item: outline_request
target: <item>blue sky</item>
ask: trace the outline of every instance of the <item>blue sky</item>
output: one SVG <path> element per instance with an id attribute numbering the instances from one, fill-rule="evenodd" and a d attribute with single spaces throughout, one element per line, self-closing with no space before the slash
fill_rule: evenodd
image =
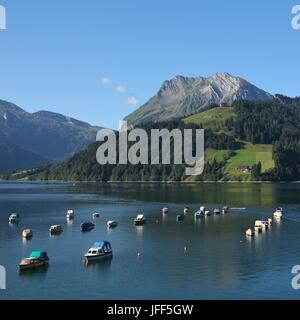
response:
<path id="1" fill-rule="evenodd" d="M 230 0 L 187 0 L 183 1 L 159 0 L 144 1 L 140 0 L 91 0 L 87 1 L 55 0 L 0 0 L 0 5 L 6 6 L 7 30 L 0 30 L 0 99 L 12 101 L 30 112 L 44 109 L 65 114 L 94 124 L 116 128 L 119 120 L 134 110 L 156 93 L 163 81 L 179 74 L 187 76 L 208 76 L 219 71 L 225 71 L 244 78 L 265 90 L 274 93 L 280 92 L 290 96 L 300 95 L 300 63 L 299 59 L 300 45 L 300 30 L 296 31 L 291 28 L 291 10 L 294 5 L 300 4 L 300 0 L 254 0 L 250 1 Z M 119 85 L 126 89 L 125 93 L 115 91 Z M 102 76 L 110 79 L 105 86 L 101 82 Z"/>

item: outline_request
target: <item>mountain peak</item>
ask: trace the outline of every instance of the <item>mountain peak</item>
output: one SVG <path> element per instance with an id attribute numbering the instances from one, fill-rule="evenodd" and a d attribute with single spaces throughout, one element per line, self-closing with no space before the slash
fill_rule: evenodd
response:
<path id="1" fill-rule="evenodd" d="M 221 105 L 226 104 L 230 105 L 236 100 L 242 99 L 247 100 L 268 100 L 273 98 L 272 95 L 260 89 L 244 79 L 232 75 L 227 72 L 218 72 L 208 77 L 187 77 L 180 75 L 175 75 L 172 79 L 164 81 L 157 94 L 153 97 L 144 105 L 124 119 L 133 124 L 149 122 L 165 121 L 181 117 L 187 116 L 193 113 L 198 112 L 202 109 L 210 105 L 215 104 Z"/>

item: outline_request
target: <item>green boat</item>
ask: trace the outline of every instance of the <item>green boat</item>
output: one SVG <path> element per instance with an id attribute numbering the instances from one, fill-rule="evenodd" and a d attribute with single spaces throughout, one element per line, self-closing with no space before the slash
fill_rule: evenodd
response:
<path id="1" fill-rule="evenodd" d="M 19 265 L 19 269 L 20 271 L 30 269 L 42 267 L 44 267 L 48 265 L 49 258 L 46 251 L 35 251 L 33 252 L 32 252 L 29 258 L 22 259 Z"/>

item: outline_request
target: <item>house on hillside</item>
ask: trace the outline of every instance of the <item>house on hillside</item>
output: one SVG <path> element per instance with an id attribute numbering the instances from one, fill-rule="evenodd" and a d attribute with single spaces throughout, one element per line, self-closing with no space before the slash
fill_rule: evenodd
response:
<path id="1" fill-rule="evenodd" d="M 238 166 L 237 169 L 240 173 L 244 173 L 244 174 L 252 172 L 251 171 L 251 167 L 246 165 L 240 165 L 242 166 Z"/>

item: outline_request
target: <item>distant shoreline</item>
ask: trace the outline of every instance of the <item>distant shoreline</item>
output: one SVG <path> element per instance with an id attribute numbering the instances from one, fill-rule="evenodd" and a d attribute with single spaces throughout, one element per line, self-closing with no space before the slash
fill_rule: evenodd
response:
<path id="1" fill-rule="evenodd" d="M 265 181 L 197 181 L 179 181 L 181 182 L 171 181 L 167 182 L 161 181 L 110 181 L 106 182 L 100 181 L 73 181 L 51 180 L 47 181 L 43 180 L 35 180 L 37 181 L 29 180 L 0 180 L 0 185 L 5 183 L 10 184 L 27 184 L 25 183 L 32 184 L 87 184 L 91 183 L 96 184 L 127 184 L 154 184 L 177 185 L 189 185 L 212 184 L 296 184 L 300 183 L 300 181 L 283 181 L 279 182 Z"/>

